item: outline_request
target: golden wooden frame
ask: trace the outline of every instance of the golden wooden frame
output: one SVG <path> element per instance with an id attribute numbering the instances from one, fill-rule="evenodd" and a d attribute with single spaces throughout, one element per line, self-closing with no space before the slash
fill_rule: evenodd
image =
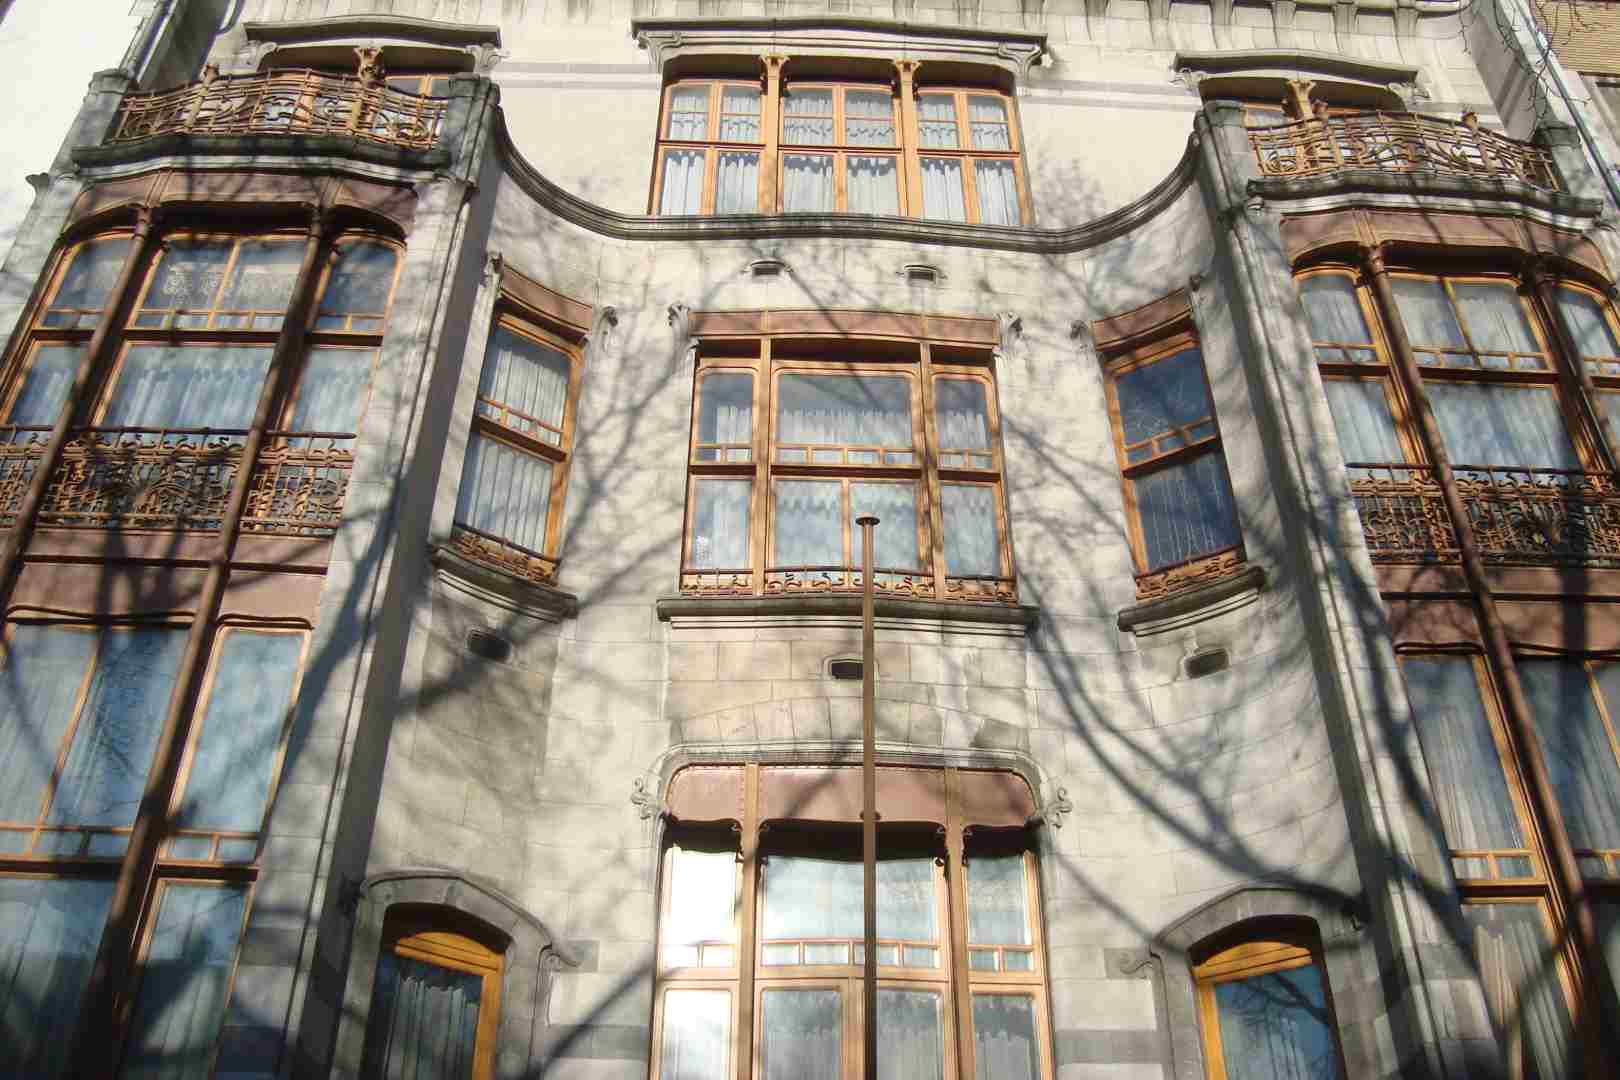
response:
<path id="1" fill-rule="evenodd" d="M 501 952 L 471 934 L 472 929 L 450 909 L 434 909 L 412 905 L 407 912 L 390 918 L 385 925 L 382 948 L 404 958 L 423 962 L 437 967 L 479 976 L 482 980 L 471 1080 L 492 1080 L 494 1074 L 504 958 Z"/>
<path id="2" fill-rule="evenodd" d="M 1227 1080 L 1228 1076 L 1222 1045 L 1215 988 L 1220 984 L 1308 966 L 1316 968 L 1323 991 L 1329 1030 L 1333 1041 L 1338 1077 L 1347 1077 L 1334 1009 L 1332 990 L 1318 944 L 1312 937 L 1287 926 L 1258 931 L 1252 938 L 1230 946 L 1196 964 L 1193 969 L 1205 1056 L 1205 1072 L 1208 1080 Z"/>

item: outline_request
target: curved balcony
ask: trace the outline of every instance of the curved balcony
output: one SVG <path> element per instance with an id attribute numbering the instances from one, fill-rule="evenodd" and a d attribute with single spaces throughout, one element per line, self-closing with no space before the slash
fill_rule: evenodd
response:
<path id="1" fill-rule="evenodd" d="M 1510 180 L 1553 193 L 1562 190 L 1548 151 L 1481 127 L 1472 112 L 1455 122 L 1404 113 L 1370 111 L 1315 118 L 1277 127 L 1250 129 L 1249 136 L 1263 178 L 1306 178 L 1357 170 L 1407 175 L 1432 174 L 1481 180 Z"/>
<path id="2" fill-rule="evenodd" d="M 209 69 L 198 82 L 170 91 L 128 94 L 123 99 L 106 145 L 125 144 L 162 136 L 229 136 L 284 135 L 342 137 L 405 150 L 431 150 L 437 142 L 448 102 L 397 91 L 381 83 L 304 69 L 291 69 L 244 76 L 222 77 Z"/>

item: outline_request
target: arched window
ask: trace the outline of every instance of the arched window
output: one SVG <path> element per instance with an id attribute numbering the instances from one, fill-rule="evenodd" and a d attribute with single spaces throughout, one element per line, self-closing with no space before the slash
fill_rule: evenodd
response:
<path id="1" fill-rule="evenodd" d="M 369 1011 L 362 1070 L 363 1077 L 417 1076 L 446 1080 L 486 1080 L 492 1076 L 505 942 L 489 928 L 454 910 L 423 905 L 400 905 L 388 913 Z"/>

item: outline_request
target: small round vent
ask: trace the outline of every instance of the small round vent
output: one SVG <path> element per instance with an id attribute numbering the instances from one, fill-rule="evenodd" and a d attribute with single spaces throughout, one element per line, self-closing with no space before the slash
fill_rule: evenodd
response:
<path id="1" fill-rule="evenodd" d="M 490 630 L 479 628 L 468 631 L 466 639 L 466 648 L 473 654 L 483 659 L 499 662 L 508 662 L 512 652 L 511 642 Z"/>

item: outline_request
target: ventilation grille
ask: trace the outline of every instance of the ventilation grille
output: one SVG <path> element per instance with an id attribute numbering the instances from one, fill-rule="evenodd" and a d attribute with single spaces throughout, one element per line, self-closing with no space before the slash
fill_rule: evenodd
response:
<path id="1" fill-rule="evenodd" d="M 504 663 L 510 659 L 512 651 L 512 643 L 489 629 L 479 629 L 469 630 L 466 639 L 466 646 L 469 651 L 480 658 Z"/>
<path id="2" fill-rule="evenodd" d="M 1227 670 L 1230 665 L 1230 657 L 1227 649 L 1223 647 L 1213 647 L 1198 651 L 1186 657 L 1184 664 L 1185 675 L 1190 679 L 1196 679 Z"/>
<path id="3" fill-rule="evenodd" d="M 901 274 L 910 283 L 936 283 L 940 280 L 942 275 L 937 268 L 927 264 L 907 264 L 901 269 Z"/>
<path id="4" fill-rule="evenodd" d="M 850 658 L 839 658 L 829 661 L 827 670 L 830 677 L 836 680 L 862 680 L 864 672 L 862 660 Z"/>

